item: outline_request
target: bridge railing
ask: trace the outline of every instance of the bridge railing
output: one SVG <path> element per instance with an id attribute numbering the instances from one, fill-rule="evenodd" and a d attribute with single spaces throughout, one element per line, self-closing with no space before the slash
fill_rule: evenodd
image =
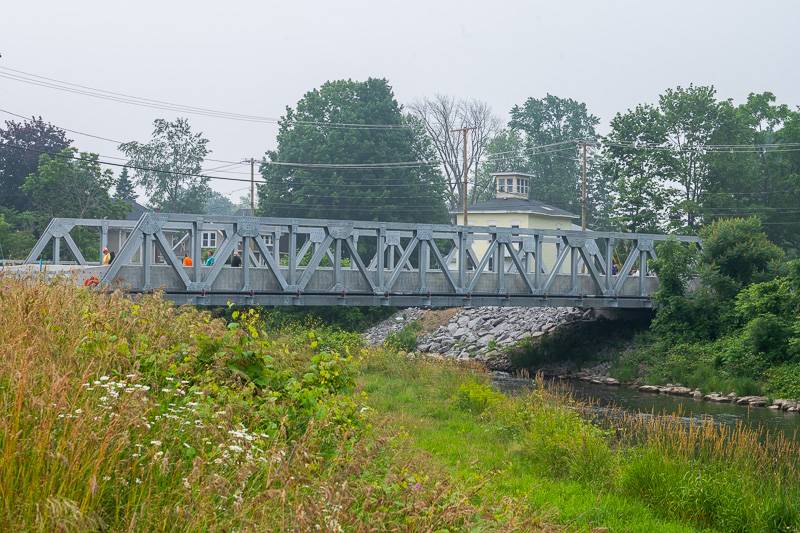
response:
<path id="1" fill-rule="evenodd" d="M 78 263 L 88 265 L 69 232 L 75 227 L 101 228 L 101 248 L 107 245 L 108 232 L 121 231 L 127 236 L 110 266 L 102 270 L 101 285 L 120 285 L 133 292 L 162 288 L 175 299 L 201 303 L 228 300 L 274 304 L 352 303 L 364 305 L 516 305 L 540 305 L 572 305 L 590 300 L 598 305 L 619 306 L 624 299 L 631 306 L 649 306 L 649 297 L 658 285 L 648 265 L 656 256 L 655 243 L 671 238 L 689 244 L 700 243 L 697 237 L 562 230 L 303 219 L 145 213 L 137 222 L 82 219 L 54 219 L 25 262 L 34 263 L 51 240 L 54 244 L 53 259 L 59 262 L 59 240 L 64 240 Z M 214 264 L 206 267 L 201 260 L 202 235 L 212 230 L 223 238 L 214 251 Z M 193 266 L 185 267 L 175 251 L 180 245 L 193 259 Z M 241 268 L 232 268 L 228 265 L 236 252 L 242 251 Z"/>

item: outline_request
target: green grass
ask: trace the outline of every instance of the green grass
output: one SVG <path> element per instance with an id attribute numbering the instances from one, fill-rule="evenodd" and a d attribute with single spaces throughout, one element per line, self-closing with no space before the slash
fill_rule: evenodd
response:
<path id="1" fill-rule="evenodd" d="M 784 443 L 767 454 L 760 446 L 757 435 L 745 432 L 727 434 L 712 427 L 682 429 L 672 421 L 647 424 L 633 421 L 623 439 L 589 424 L 560 396 L 537 392 L 520 399 L 505 398 L 485 387 L 486 375 L 445 364 L 435 364 L 377 355 L 369 359 L 360 379 L 375 413 L 388 418 L 387 423 L 407 431 L 415 445 L 431 455 L 461 481 L 480 484 L 484 488 L 473 497 L 479 505 L 486 505 L 504 497 L 515 499 L 543 523 L 558 523 L 577 530 L 608 526 L 613 531 L 754 531 L 798 527 L 796 448 Z M 741 452 L 722 452 L 726 443 L 738 443 Z M 785 464 L 785 470 L 771 468 L 772 461 Z"/>
<path id="2" fill-rule="evenodd" d="M 526 396 L 510 398 L 492 390 L 480 369 L 402 356 L 392 351 L 366 350 L 359 334 L 295 324 L 271 330 L 256 310 L 231 310 L 229 323 L 190 307 L 177 308 L 155 295 L 137 300 L 78 287 L 68 281 L 24 280 L 0 276 L 0 421 L 0 531 L 310 531 L 587 531 L 598 526 L 617 531 L 797 531 L 800 499 L 797 444 L 739 429 L 731 431 L 708 424 L 686 427 L 677 419 L 621 419 L 616 427 L 599 427 L 584 420 L 584 406 L 542 387 Z"/>
<path id="3" fill-rule="evenodd" d="M 619 495 L 603 487 L 604 479 L 576 481 L 565 479 L 555 479 L 547 474 L 548 464 L 544 464 L 536 444 L 500 422 L 455 406 L 453 393 L 476 378 L 463 370 L 448 367 L 383 359 L 368 365 L 362 376 L 362 383 L 376 412 L 388 415 L 392 423 L 400 426 L 411 435 L 415 444 L 443 463 L 457 479 L 484 483 L 482 491 L 476 497 L 491 500 L 506 496 L 522 500 L 532 514 L 546 521 L 557 523 L 581 530 L 593 527 L 610 527 L 614 531 L 694 531 L 691 526 L 662 519 L 642 502 Z"/>

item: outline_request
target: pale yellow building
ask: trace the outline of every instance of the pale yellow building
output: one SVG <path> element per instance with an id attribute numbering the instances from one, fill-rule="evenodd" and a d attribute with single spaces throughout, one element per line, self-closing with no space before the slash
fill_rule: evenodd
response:
<path id="1" fill-rule="evenodd" d="M 578 216 L 559 208 L 529 198 L 530 190 L 532 175 L 518 172 L 501 172 L 492 174 L 495 180 L 495 197 L 489 200 L 468 206 L 468 225 L 473 226 L 489 226 L 513 228 L 556 229 L 581 229 L 573 223 Z M 544 243 L 542 249 L 542 258 L 547 269 L 553 266 L 557 256 L 556 245 L 552 243 Z M 472 244 L 472 250 L 479 260 L 488 248 L 488 240 L 475 240 Z M 452 211 L 458 225 L 463 224 L 463 211 Z M 561 270 L 563 272 L 569 272 L 570 266 L 566 261 Z M 510 260 L 506 258 L 508 267 Z"/>

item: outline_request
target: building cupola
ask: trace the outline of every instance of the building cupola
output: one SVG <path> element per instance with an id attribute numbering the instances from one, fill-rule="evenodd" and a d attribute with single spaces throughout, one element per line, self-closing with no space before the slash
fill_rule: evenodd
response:
<path id="1" fill-rule="evenodd" d="M 501 199 L 515 198 L 516 199 L 528 199 L 528 197 L 531 175 L 518 172 L 500 172 L 491 174 L 495 179 L 495 192 L 496 198 Z"/>

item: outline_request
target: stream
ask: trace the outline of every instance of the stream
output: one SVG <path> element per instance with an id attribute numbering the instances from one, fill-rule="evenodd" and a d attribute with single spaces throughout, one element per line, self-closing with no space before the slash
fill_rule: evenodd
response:
<path id="1" fill-rule="evenodd" d="M 800 440 L 800 413 L 790 413 L 759 407 L 751 407 L 727 403 L 719 403 L 697 400 L 690 397 L 675 396 L 640 392 L 634 388 L 600 385 L 574 380 L 558 383 L 568 388 L 576 399 L 592 404 L 599 415 L 611 412 L 613 408 L 620 409 L 630 413 L 679 415 L 688 421 L 710 417 L 720 424 L 734 425 L 740 422 L 754 429 L 763 428 L 772 433 L 782 432 L 791 439 Z M 531 379 L 493 375 L 493 383 L 498 390 L 511 395 L 524 393 L 535 386 L 535 382 Z"/>

